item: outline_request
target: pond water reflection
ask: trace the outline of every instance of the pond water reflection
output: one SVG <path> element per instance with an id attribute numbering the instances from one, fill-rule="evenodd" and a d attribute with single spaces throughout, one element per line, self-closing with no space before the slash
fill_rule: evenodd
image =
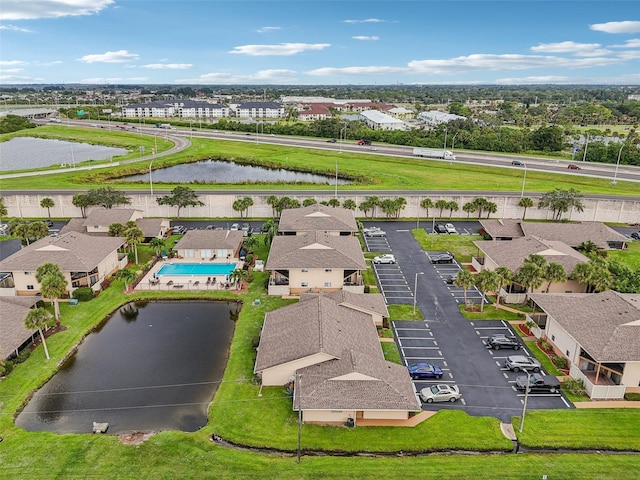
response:
<path id="1" fill-rule="evenodd" d="M 206 424 L 208 406 L 224 373 L 229 349 L 240 304 L 235 302 L 162 302 L 138 302 L 126 305 L 110 317 L 100 330 L 88 335 L 77 351 L 52 379 L 37 392 L 15 422 L 18 426 L 30 431 L 49 431 L 59 433 L 91 433 L 93 422 L 109 422 L 109 433 L 118 434 L 140 431 L 174 430 L 195 431 Z"/>
<path id="2" fill-rule="evenodd" d="M 326 176 L 281 169 L 270 169 L 262 167 L 238 164 L 231 162 L 211 160 L 207 160 L 157 169 L 152 172 L 152 182 L 181 183 L 187 183 L 195 181 L 214 183 L 272 182 L 296 182 L 330 184 L 335 186 L 335 177 Z M 133 181 L 149 182 L 149 174 L 146 173 L 123 178 Z M 348 184 L 349 182 L 338 178 L 338 185 Z"/>
<path id="3" fill-rule="evenodd" d="M 103 160 L 126 154 L 127 149 L 56 140 L 27 137 L 16 137 L 1 144 L 2 154 L 0 160 L 0 170 L 6 171 L 37 168 L 63 164 L 69 166 L 88 160 Z"/>

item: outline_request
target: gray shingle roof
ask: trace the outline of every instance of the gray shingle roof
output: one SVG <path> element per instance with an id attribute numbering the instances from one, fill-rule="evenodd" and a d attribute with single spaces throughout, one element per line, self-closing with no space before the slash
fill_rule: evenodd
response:
<path id="1" fill-rule="evenodd" d="M 606 291 L 601 293 L 581 294 L 530 294 L 531 298 L 551 317 L 556 321 L 598 362 L 619 362 L 640 361 L 640 294 L 624 294 L 613 291 Z"/>
<path id="2" fill-rule="evenodd" d="M 30 337 L 34 332 L 25 328 L 24 321 L 29 309 L 42 299 L 35 297 L 0 297 L 0 328 L 0 358 L 7 358 L 16 349 Z"/>
<path id="3" fill-rule="evenodd" d="M 349 348 L 354 348 L 371 356 L 382 355 L 378 337 L 370 315 L 353 309 L 340 306 L 332 299 L 321 296 L 313 298 L 269 312 L 265 316 L 255 367 L 256 372 L 322 352 L 336 358 Z"/>
<path id="4" fill-rule="evenodd" d="M 157 218 L 140 218 L 136 220 L 136 223 L 142 232 L 144 237 L 158 237 L 161 231 L 163 226 L 163 222 L 169 222 L 165 219 Z"/>
<path id="5" fill-rule="evenodd" d="M 298 268 L 338 268 L 360 270 L 366 269 L 366 264 L 358 238 L 354 236 L 334 236 L 321 232 L 310 232 L 300 235 L 276 236 L 273 240 L 265 267 L 267 270 Z"/>
<path id="6" fill-rule="evenodd" d="M 354 213 L 352 210 L 341 208 L 335 208 L 319 204 L 315 204 L 307 207 L 283 210 L 279 221 L 278 228 L 279 232 L 328 231 L 357 232 L 358 228 Z"/>
<path id="7" fill-rule="evenodd" d="M 304 301 L 317 296 L 322 295 L 333 300 L 338 304 L 350 308 L 354 308 L 358 310 L 380 315 L 384 317 L 390 317 L 386 303 L 382 294 L 373 293 L 371 294 L 360 294 L 351 292 L 344 290 L 338 290 L 330 293 L 304 293 L 300 295 L 300 301 Z"/>
<path id="8" fill-rule="evenodd" d="M 294 404 L 294 410 L 302 409 L 341 410 L 364 410 L 368 409 L 387 410 L 420 411 L 421 406 L 416 397 L 406 367 L 385 360 L 378 355 L 374 357 L 352 350 L 345 350 L 338 359 L 302 368 L 297 371 Z"/>
<path id="9" fill-rule="evenodd" d="M 577 264 L 589 262 L 588 258 L 562 242 L 556 241 L 543 240 L 534 236 L 527 236 L 508 241 L 474 241 L 474 244 L 490 258 L 500 266 L 504 266 L 515 272 L 523 265 L 525 259 L 532 254 L 537 254 L 542 256 L 546 259 L 548 263 L 558 263 L 563 266 L 568 276 L 572 273 Z"/>
<path id="10" fill-rule="evenodd" d="M 497 220 L 485 219 L 480 221 L 482 228 L 494 239 L 502 237 L 518 238 L 524 236 L 524 234 L 520 225 L 522 221 L 511 219 L 501 219 Z"/>
<path id="11" fill-rule="evenodd" d="M 90 271 L 97 267 L 101 261 L 124 244 L 125 239 L 120 237 L 99 237 L 86 235 L 76 232 L 69 232 L 56 237 L 46 237 L 26 247 L 4 260 L 0 264 L 0 271 L 8 272 L 17 271 L 34 271 L 41 265 L 48 262 L 57 264 L 62 271 L 77 271 L 81 272 Z"/>
<path id="12" fill-rule="evenodd" d="M 136 212 L 141 213 L 143 212 L 133 209 L 119 209 L 115 208 L 109 209 L 101 208 L 97 208 L 88 213 L 87 217 L 83 222 L 84 227 L 103 226 L 108 226 L 114 223 L 118 223 L 125 224 L 132 219 Z"/>
<path id="13" fill-rule="evenodd" d="M 243 232 L 238 230 L 190 230 L 175 244 L 174 249 L 231 249 L 235 250 L 239 247 L 243 240 Z"/>

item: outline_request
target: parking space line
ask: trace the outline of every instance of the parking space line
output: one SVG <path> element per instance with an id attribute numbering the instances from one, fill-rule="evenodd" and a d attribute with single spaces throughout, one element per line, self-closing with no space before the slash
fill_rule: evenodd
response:
<path id="1" fill-rule="evenodd" d="M 424 346 L 414 347 L 410 346 L 401 347 L 404 349 L 402 350 L 411 349 L 426 349 L 424 350 L 438 349 L 438 347 L 436 346 L 430 347 Z"/>
<path id="2" fill-rule="evenodd" d="M 405 356 L 405 359 L 425 360 L 443 360 L 443 357 L 409 357 Z"/>

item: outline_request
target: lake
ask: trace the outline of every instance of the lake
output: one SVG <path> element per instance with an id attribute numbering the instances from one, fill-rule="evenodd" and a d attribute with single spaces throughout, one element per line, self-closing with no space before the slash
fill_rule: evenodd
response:
<path id="1" fill-rule="evenodd" d="M 68 166 L 89 160 L 104 160 L 128 153 L 126 149 L 56 140 L 27 137 L 16 137 L 8 141 L 0 143 L 2 154 L 0 160 L 0 170 L 5 171 L 29 169 L 63 165 Z"/>
<path id="2" fill-rule="evenodd" d="M 262 167 L 247 165 L 242 165 L 231 162 L 213 160 L 209 159 L 192 163 L 184 164 L 153 170 L 152 175 L 152 182 L 181 183 L 187 183 L 195 181 L 214 183 L 274 182 L 298 182 L 335 185 L 335 177 L 319 175 L 282 169 L 270 169 Z M 149 182 L 149 173 L 127 176 L 122 178 L 127 180 Z M 338 185 L 348 184 L 349 182 L 338 178 Z"/>
<path id="3" fill-rule="evenodd" d="M 206 425 L 208 407 L 223 376 L 240 304 L 235 302 L 205 301 L 157 301 L 130 303 L 110 316 L 102 327 L 87 336 L 78 349 L 55 375 L 34 396 L 15 421 L 18 426 L 30 431 L 47 431 L 59 433 L 91 433 L 93 422 L 108 422 L 110 435 L 144 431 L 178 430 L 192 432 Z"/>

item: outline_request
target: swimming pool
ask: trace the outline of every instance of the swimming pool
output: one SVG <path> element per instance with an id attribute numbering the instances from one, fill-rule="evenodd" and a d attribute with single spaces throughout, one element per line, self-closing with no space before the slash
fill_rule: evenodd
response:
<path id="1" fill-rule="evenodd" d="M 177 263 L 173 264 L 164 264 L 157 273 L 158 276 L 167 275 L 228 275 L 237 268 L 235 263 Z"/>

